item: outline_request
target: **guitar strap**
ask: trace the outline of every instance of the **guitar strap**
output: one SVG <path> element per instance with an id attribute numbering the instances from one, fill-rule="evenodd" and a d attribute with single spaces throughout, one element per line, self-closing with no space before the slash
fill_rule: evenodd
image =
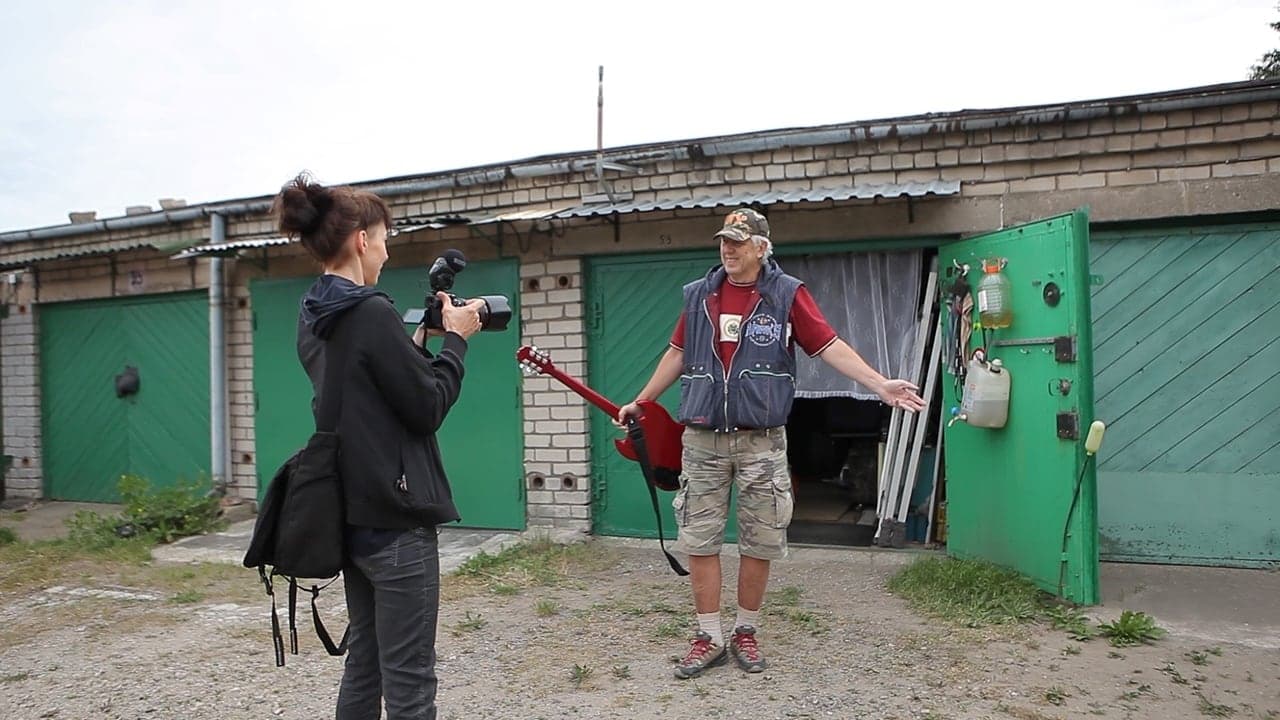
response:
<path id="1" fill-rule="evenodd" d="M 637 419 L 633 415 L 627 418 L 628 426 L 627 433 L 633 444 L 651 499 L 658 531 L 660 545 L 673 571 L 679 576 L 687 576 L 689 573 L 665 547 L 665 542 L 660 509 L 657 497 L 654 469 L 650 463 L 643 430 Z"/>

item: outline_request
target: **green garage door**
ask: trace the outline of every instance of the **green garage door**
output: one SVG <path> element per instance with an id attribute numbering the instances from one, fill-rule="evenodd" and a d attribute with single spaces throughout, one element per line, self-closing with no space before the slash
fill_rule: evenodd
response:
<path id="1" fill-rule="evenodd" d="M 1092 271 L 1100 280 L 1092 295 L 1095 354 L 1096 416 L 1109 424 L 1099 460 L 1098 499 L 1100 553 L 1104 559 L 1231 566 L 1260 566 L 1280 561 L 1280 416 L 1275 411 L 1280 392 L 1280 227 L 1257 225 L 1095 234 L 1092 244 Z"/>
<path id="2" fill-rule="evenodd" d="M 53 499 L 98 502 L 118 501 L 117 482 L 123 474 L 138 474 L 158 487 L 207 478 L 210 461 L 209 414 L 209 323 L 205 294 L 179 294 L 39 306 L 42 374 L 43 460 L 48 496 Z M 138 368 L 139 392 L 117 398 L 115 378 L 129 366 Z"/>
<path id="3" fill-rule="evenodd" d="M 681 286 L 705 273 L 717 260 L 713 253 L 700 252 L 669 255 L 652 254 L 591 259 L 588 264 L 588 300 L 590 321 L 587 331 L 589 385 L 618 404 L 630 401 L 644 386 L 666 348 L 681 308 Z M 638 464 L 619 456 L 612 442 L 622 434 L 603 413 L 592 407 L 589 424 L 592 440 L 593 529 L 596 534 L 636 537 L 657 537 L 651 504 Z M 674 537 L 674 519 L 670 503 L 672 493 L 658 493 L 667 537 Z M 659 399 L 674 418 L 680 401 L 678 382 Z M 731 519 L 727 532 L 730 543 L 736 540 L 736 521 Z"/>
<path id="4" fill-rule="evenodd" d="M 523 487 L 523 455 L 518 368 L 513 360 L 519 341 L 518 319 L 514 319 L 505 332 L 480 332 L 469 341 L 463 392 L 438 436 L 454 497 L 465 527 L 523 529 L 525 522 Z M 304 443 L 314 428 L 311 409 L 312 390 L 296 354 L 296 329 L 299 301 L 315 277 L 252 281 L 250 289 L 254 311 L 254 382 L 256 402 L 255 431 L 260 496 L 275 470 Z M 454 290 L 458 295 L 506 294 L 515 306 L 518 298 L 518 267 L 515 260 L 470 262 L 464 273 L 458 275 Z M 425 268 L 384 270 L 378 286 L 391 296 L 400 310 L 421 306 L 427 287 Z"/>

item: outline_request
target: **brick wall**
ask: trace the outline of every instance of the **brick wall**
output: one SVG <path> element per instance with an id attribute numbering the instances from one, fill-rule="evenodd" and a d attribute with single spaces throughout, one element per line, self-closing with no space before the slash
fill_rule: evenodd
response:
<path id="1" fill-rule="evenodd" d="M 529 524 L 590 530 L 590 438 L 587 428 L 588 407 L 585 400 L 548 376 L 535 376 L 524 379 L 524 460 Z M 522 344 L 532 345 L 549 354 L 553 363 L 567 374 L 584 380 L 586 372 L 581 260 L 574 259 L 522 263 L 520 272 L 521 288 L 520 296 Z"/>
<path id="2" fill-rule="evenodd" d="M 3 453 L 12 457 L 12 464 L 5 474 L 5 494 L 11 498 L 40 498 L 43 494 L 41 420 L 38 351 L 37 314 L 25 300 L 8 305 L 8 316 L 0 320 L 0 388 L 3 394 Z"/>

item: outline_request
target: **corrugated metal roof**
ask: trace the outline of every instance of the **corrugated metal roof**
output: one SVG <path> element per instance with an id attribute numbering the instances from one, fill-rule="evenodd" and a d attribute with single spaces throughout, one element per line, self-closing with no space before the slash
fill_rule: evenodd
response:
<path id="1" fill-rule="evenodd" d="M 505 221 L 538 220 L 555 216 L 560 212 L 571 208 L 573 206 L 561 206 L 553 208 L 548 208 L 476 214 L 459 214 L 424 216 L 403 219 L 396 222 L 395 229 L 402 233 L 412 232 L 424 229 L 440 229 L 456 225 L 479 225 Z"/>
<path id="2" fill-rule="evenodd" d="M 83 243 L 76 245 L 66 244 L 54 246 L 44 243 L 42 247 L 0 256 L 0 268 L 8 268 L 23 267 L 35 262 L 86 256 L 107 254 L 122 251 L 153 247 L 152 238 L 136 237 L 87 244 Z"/>
<path id="3" fill-rule="evenodd" d="M 825 188 L 785 191 L 770 191 L 751 193 L 692 195 L 686 198 L 590 204 L 568 209 L 554 214 L 558 218 L 582 217 L 665 210 L 810 202 L 837 201 L 860 199 L 956 195 L 960 190 L 960 180 L 917 183 L 853 185 Z"/>
<path id="4" fill-rule="evenodd" d="M 218 243 L 201 245 L 190 247 L 172 256 L 171 259 L 183 259 L 191 257 L 204 256 L 232 255 L 240 250 L 288 244 L 292 241 L 288 238 L 276 236 L 260 238 L 248 238 Z"/>

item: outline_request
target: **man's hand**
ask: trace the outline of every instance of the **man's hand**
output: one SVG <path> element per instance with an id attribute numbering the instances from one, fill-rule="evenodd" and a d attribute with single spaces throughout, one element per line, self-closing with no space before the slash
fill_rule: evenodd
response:
<path id="1" fill-rule="evenodd" d="M 618 415 L 614 420 L 614 424 L 620 427 L 626 427 L 627 419 L 630 416 L 639 418 L 643 413 L 637 401 L 633 401 L 620 408 Z"/>
<path id="2" fill-rule="evenodd" d="M 909 381 L 898 379 L 889 379 L 884 382 L 876 392 L 883 402 L 891 407 L 898 407 L 913 412 L 918 412 L 924 408 L 924 401 L 917 393 L 919 387 Z"/>
<path id="3" fill-rule="evenodd" d="M 445 331 L 455 333 L 465 339 L 480 331 L 481 327 L 479 316 L 479 309 L 483 307 L 484 301 L 479 299 L 470 300 L 464 306 L 453 306 L 447 292 L 438 292 L 437 297 L 443 302 L 442 313 L 442 325 Z"/>

